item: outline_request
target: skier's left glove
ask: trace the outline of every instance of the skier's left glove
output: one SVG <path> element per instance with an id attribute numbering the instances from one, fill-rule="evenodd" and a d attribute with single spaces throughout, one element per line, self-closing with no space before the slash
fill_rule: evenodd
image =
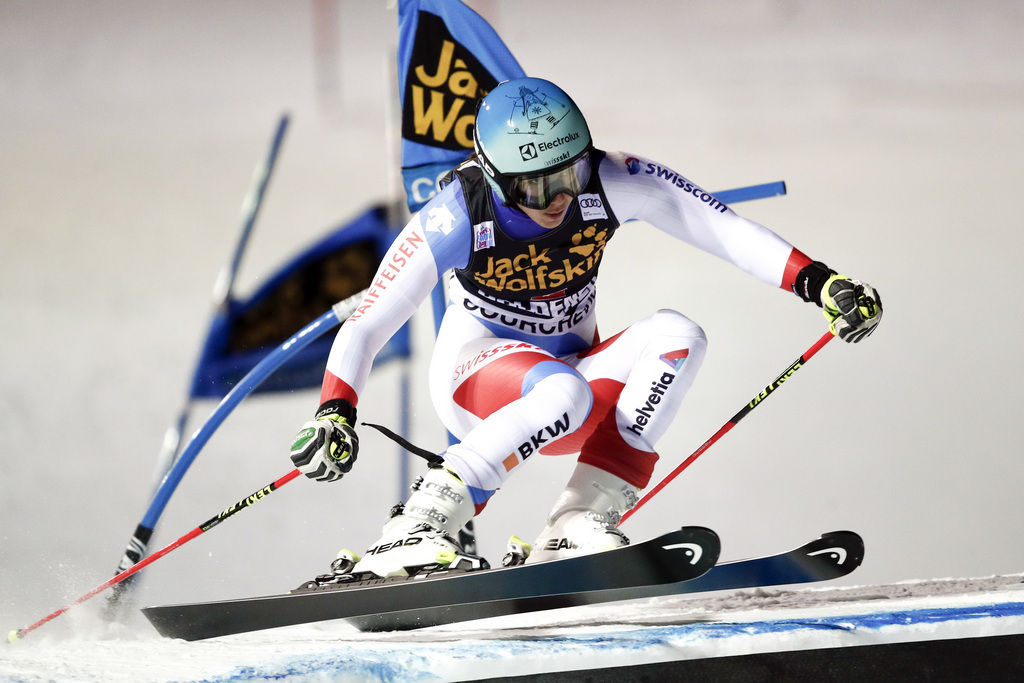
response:
<path id="1" fill-rule="evenodd" d="M 856 343 L 867 337 L 874 331 L 882 316 L 882 305 L 880 297 L 875 289 L 863 282 L 833 273 L 827 280 L 821 290 L 820 298 L 825 316 L 829 320 L 831 332 L 847 342 Z"/>
<path id="2" fill-rule="evenodd" d="M 307 477 L 319 481 L 335 481 L 350 471 L 357 458 L 359 440 L 354 429 L 356 421 L 356 409 L 349 401 L 342 399 L 333 399 L 320 406 L 313 421 L 306 422 L 291 444 L 290 456 L 297 469 Z"/>

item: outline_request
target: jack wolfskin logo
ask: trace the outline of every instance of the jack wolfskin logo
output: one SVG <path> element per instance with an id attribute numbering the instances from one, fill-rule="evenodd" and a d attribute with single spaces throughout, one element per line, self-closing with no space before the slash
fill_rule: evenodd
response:
<path id="1" fill-rule="evenodd" d="M 402 113 L 402 137 L 420 144 L 452 150 L 471 150 L 473 146 L 472 136 L 477 102 L 497 85 L 497 81 L 466 47 L 454 38 L 441 18 L 429 12 L 419 11 L 417 19 L 417 28 L 412 47 L 403 100 L 405 104 Z"/>
<path id="2" fill-rule="evenodd" d="M 596 222 L 581 229 L 571 236 L 569 244 L 556 247 L 538 248 L 533 244 L 511 257 L 499 258 L 491 256 L 473 272 L 473 278 L 480 287 L 494 293 L 509 292 L 536 292 L 545 294 L 563 289 L 571 283 L 575 284 L 582 279 L 584 284 L 595 275 L 606 245 L 611 236 L 611 229 Z"/>

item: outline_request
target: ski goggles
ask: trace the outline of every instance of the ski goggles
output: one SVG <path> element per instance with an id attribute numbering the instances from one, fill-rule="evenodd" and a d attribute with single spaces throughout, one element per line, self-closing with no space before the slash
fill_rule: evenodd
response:
<path id="1" fill-rule="evenodd" d="M 570 164 L 556 171 L 540 175 L 520 176 L 513 179 L 510 190 L 510 198 L 515 203 L 531 209 L 543 210 L 549 207 L 556 196 L 565 193 L 575 198 L 589 182 L 591 174 L 590 153 L 585 153 Z"/>

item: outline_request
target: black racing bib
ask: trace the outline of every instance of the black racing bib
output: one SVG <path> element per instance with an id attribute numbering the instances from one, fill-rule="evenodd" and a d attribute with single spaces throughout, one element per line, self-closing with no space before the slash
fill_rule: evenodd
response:
<path id="1" fill-rule="evenodd" d="M 589 183 L 572 204 L 569 214 L 560 226 L 536 238 L 520 240 L 507 236 L 496 221 L 492 194 L 480 168 L 475 162 L 468 162 L 454 171 L 461 183 L 474 233 L 474 243 L 469 262 L 465 268 L 456 270 L 456 276 L 467 290 L 487 297 L 515 301 L 541 300 L 569 296 L 581 290 L 596 277 L 606 244 L 612 237 L 619 224 L 610 208 L 597 171 L 604 152 L 595 150 L 592 154 L 593 171 Z"/>

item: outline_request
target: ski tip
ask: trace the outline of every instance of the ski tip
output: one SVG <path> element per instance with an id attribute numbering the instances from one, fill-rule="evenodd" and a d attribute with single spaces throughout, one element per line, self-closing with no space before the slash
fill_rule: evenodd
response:
<path id="1" fill-rule="evenodd" d="M 681 532 L 690 537 L 700 539 L 704 542 L 709 544 L 720 545 L 720 539 L 717 532 L 709 528 L 700 526 L 685 526 L 681 528 Z"/>
<path id="2" fill-rule="evenodd" d="M 694 544 L 702 549 L 699 554 L 694 555 L 691 564 L 699 565 L 708 569 L 718 562 L 721 550 L 721 543 L 718 534 L 712 529 L 699 526 L 685 526 L 680 529 L 680 536 L 685 539 L 683 545 L 690 543 Z"/>
<path id="3" fill-rule="evenodd" d="M 860 535 L 852 531 L 842 530 L 825 533 L 817 540 L 804 547 L 807 557 L 829 558 L 841 575 L 851 572 L 862 564 L 864 557 L 864 542 Z"/>
<path id="4" fill-rule="evenodd" d="M 718 539 L 718 534 L 713 530 L 709 528 L 701 526 L 682 526 L 680 531 L 688 535 L 698 536 L 703 538 L 714 539 Z"/>
<path id="5" fill-rule="evenodd" d="M 860 554 L 863 555 L 864 542 L 862 538 L 858 533 L 848 530 L 839 530 L 822 534 L 822 540 L 831 540 L 836 542 L 840 542 L 851 548 L 859 547 L 861 550 Z"/>

